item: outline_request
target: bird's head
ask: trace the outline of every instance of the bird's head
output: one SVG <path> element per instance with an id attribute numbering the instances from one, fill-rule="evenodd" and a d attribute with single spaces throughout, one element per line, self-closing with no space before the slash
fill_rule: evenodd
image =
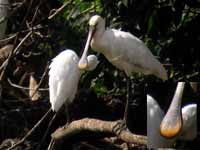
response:
<path id="1" fill-rule="evenodd" d="M 82 55 L 78 65 L 79 69 L 81 69 L 83 70 L 87 69 L 88 65 L 87 56 L 87 52 L 89 48 L 89 46 L 93 37 L 93 36 L 95 33 L 97 31 L 101 29 L 105 23 L 104 19 L 100 16 L 98 15 L 94 15 L 94 17 L 93 15 L 89 21 L 89 31 L 87 41 L 85 46 L 84 51 Z M 105 29 L 105 24 L 104 27 Z"/>
<path id="2" fill-rule="evenodd" d="M 98 23 L 102 21 L 100 20 L 104 19 L 102 17 L 98 15 L 94 15 L 94 17 L 93 15 L 89 21 L 89 26 L 97 26 Z"/>
<path id="3" fill-rule="evenodd" d="M 88 65 L 87 70 L 90 71 L 94 70 L 97 66 L 99 63 L 98 58 L 94 55 L 91 55 L 87 56 Z"/>

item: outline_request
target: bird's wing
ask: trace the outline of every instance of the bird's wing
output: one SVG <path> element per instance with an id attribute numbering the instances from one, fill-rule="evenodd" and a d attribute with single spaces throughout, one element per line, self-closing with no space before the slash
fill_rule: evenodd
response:
<path id="1" fill-rule="evenodd" d="M 50 100 L 52 107 L 53 110 L 58 111 L 59 109 L 63 104 L 67 100 L 70 102 L 73 96 L 72 93 L 77 90 L 77 86 L 80 75 L 80 72 L 77 65 L 79 60 L 77 55 L 75 53 L 68 50 L 69 51 L 64 51 L 54 58 L 51 64 L 50 63 L 49 80 L 49 84 Z"/>
<path id="2" fill-rule="evenodd" d="M 107 42 L 107 47 L 113 51 L 113 56 L 119 56 L 115 58 L 117 59 L 121 59 L 121 61 L 127 68 L 128 69 L 124 71 L 130 72 L 137 71 L 141 72 L 145 74 L 153 74 L 161 78 L 166 78 L 166 72 L 165 70 L 159 61 L 155 58 L 151 52 L 141 40 L 131 34 L 130 33 L 112 29 L 113 30 L 107 30 L 107 32 L 105 32 L 105 36 L 109 38 L 105 38 Z"/>

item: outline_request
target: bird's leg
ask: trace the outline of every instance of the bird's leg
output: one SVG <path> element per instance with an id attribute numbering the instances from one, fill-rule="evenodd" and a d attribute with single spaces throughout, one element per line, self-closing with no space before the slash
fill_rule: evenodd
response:
<path id="1" fill-rule="evenodd" d="M 113 131 L 119 135 L 120 134 L 122 130 L 127 129 L 127 118 L 128 114 L 129 102 L 131 98 L 131 80 L 130 78 L 126 76 L 127 82 L 127 95 L 125 107 L 124 113 L 123 120 L 118 121 L 116 125 L 115 127 L 114 125 Z"/>
<path id="2" fill-rule="evenodd" d="M 42 147 L 44 143 L 50 129 L 50 128 L 57 117 L 63 110 L 63 107 L 66 107 L 66 105 L 63 105 L 55 114 L 52 118 L 48 125 L 47 130 L 46 130 L 44 135 L 39 145 L 37 146 L 36 150 L 38 150 L 42 149 Z"/>
<path id="3" fill-rule="evenodd" d="M 67 123 L 68 125 L 70 122 L 70 116 L 68 108 L 69 108 L 67 103 L 64 104 L 65 108 L 65 112 Z"/>
<path id="4" fill-rule="evenodd" d="M 58 115 L 60 111 L 59 111 L 55 113 L 48 125 L 47 130 L 46 130 L 42 139 L 40 143 L 37 147 L 36 150 L 38 150 L 42 149 L 42 147 L 46 138 L 47 135 L 49 131 L 51 126 Z"/>
<path id="5" fill-rule="evenodd" d="M 125 123 L 125 125 L 127 121 L 128 111 L 129 104 L 131 97 L 131 79 L 127 76 L 126 75 L 127 83 L 127 97 L 126 101 L 124 114 L 123 119 L 123 120 Z"/>

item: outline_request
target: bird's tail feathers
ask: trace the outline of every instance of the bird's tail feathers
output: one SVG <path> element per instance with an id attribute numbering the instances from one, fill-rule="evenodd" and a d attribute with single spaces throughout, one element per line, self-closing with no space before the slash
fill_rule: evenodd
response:
<path id="1" fill-rule="evenodd" d="M 157 72 L 157 76 L 159 77 L 164 81 L 168 79 L 167 72 L 163 66 L 161 66 L 159 70 Z"/>

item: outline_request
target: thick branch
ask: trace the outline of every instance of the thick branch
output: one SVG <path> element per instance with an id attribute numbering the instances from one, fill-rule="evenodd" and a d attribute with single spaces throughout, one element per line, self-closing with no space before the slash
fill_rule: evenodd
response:
<path id="1" fill-rule="evenodd" d="M 119 133 L 115 133 L 115 131 L 113 130 L 117 125 L 120 122 L 116 121 L 104 121 L 95 119 L 91 119 L 87 118 L 86 119 L 78 120 L 66 125 L 58 129 L 52 134 L 52 138 L 56 141 L 60 141 L 64 139 L 69 139 L 69 137 L 79 134 L 82 131 L 88 131 L 97 132 L 110 133 L 117 136 L 117 137 L 126 142 L 131 143 L 135 143 L 143 145 L 145 145 L 147 144 L 147 140 L 146 136 L 137 135 L 133 134 L 127 130 L 123 130 Z"/>

